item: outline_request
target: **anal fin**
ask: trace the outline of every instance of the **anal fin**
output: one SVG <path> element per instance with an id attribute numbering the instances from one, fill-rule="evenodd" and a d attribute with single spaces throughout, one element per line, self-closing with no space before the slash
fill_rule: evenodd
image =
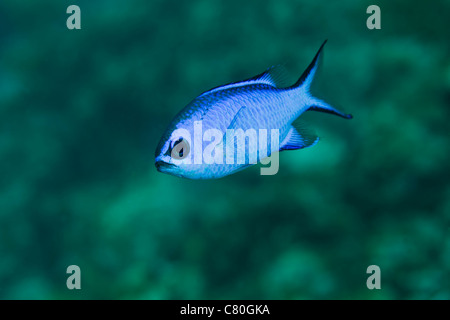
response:
<path id="1" fill-rule="evenodd" d="M 294 150 L 309 147 L 315 145 L 319 141 L 319 137 L 313 132 L 306 127 L 300 121 L 294 122 L 285 138 L 281 144 L 280 151 L 287 150 Z"/>

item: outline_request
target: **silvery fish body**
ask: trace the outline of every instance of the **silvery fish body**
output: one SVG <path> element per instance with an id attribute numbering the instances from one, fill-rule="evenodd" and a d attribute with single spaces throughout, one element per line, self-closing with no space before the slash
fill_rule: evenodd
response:
<path id="1" fill-rule="evenodd" d="M 159 171 L 178 176 L 193 179 L 207 179 L 218 178 L 231 174 L 263 160 L 277 151 L 300 149 L 314 145 L 318 141 L 318 137 L 306 131 L 296 120 L 305 111 L 312 110 L 330 113 L 349 119 L 353 117 L 337 110 L 323 101 L 311 96 L 309 89 L 317 68 L 318 59 L 324 46 L 324 42 L 311 63 L 297 82 L 293 86 L 283 86 L 283 75 L 280 67 L 274 67 L 259 75 L 250 79 L 214 88 L 200 95 L 185 107 L 173 120 L 159 142 L 155 155 L 155 165 Z M 254 137 L 256 142 L 252 143 Z"/>

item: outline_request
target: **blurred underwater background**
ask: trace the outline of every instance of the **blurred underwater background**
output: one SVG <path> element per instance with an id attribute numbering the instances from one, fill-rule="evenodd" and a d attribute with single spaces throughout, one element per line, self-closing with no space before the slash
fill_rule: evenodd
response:
<path id="1" fill-rule="evenodd" d="M 134 0 L 126 1 L 0 1 L 0 299 L 450 299 L 450 54 L 450 1 L 442 0 L 428 4 L 417 1 L 236 1 L 195 0 L 191 1 Z M 274 176 L 260 176 L 258 165 L 222 179 L 197 181 L 183 179 L 156 172 L 153 153 L 162 134 L 176 113 L 200 93 L 215 86 L 249 78 L 276 64 L 285 63 L 295 83 L 326 38 L 324 57 L 312 90 L 317 96 L 355 117 L 349 121 L 321 113 L 305 113 L 304 118 L 322 139 L 312 148 L 280 153 L 280 171 Z M 73 3 L 81 8 L 81 30 L 68 30 L 66 8 Z M 381 30 L 368 30 L 366 8 L 373 3 L 381 8 Z M 381 271 L 381 291 L 366 288 L 367 266 L 378 265 Z M 67 290 L 67 266 L 78 265 L 81 270 L 81 290 Z"/>

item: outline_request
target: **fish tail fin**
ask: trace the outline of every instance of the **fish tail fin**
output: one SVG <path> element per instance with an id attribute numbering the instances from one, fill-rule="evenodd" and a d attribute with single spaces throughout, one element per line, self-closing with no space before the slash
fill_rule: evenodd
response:
<path id="1" fill-rule="evenodd" d="M 312 61 L 306 69 L 298 80 L 292 87 L 293 88 L 301 87 L 304 88 L 308 93 L 313 79 L 316 73 L 318 66 L 318 62 L 322 52 L 323 48 L 327 41 L 328 40 L 325 40 L 320 47 L 318 51 Z"/>
<path id="2" fill-rule="evenodd" d="M 327 113 L 336 115 L 346 119 L 351 119 L 354 117 L 350 114 L 347 114 L 340 111 L 336 109 L 327 103 L 317 98 L 310 96 L 307 111 L 315 111 Z"/>
<path id="3" fill-rule="evenodd" d="M 315 56 L 310 64 L 296 83 L 291 88 L 301 88 L 304 92 L 308 100 L 306 105 L 308 105 L 307 110 L 323 112 L 333 114 L 342 117 L 346 119 L 351 119 L 354 117 L 350 114 L 346 114 L 334 108 L 330 105 L 323 101 L 317 98 L 313 97 L 310 93 L 310 87 L 316 73 L 318 66 L 319 59 L 322 53 L 323 48 L 327 41 L 326 39 L 322 44 Z"/>

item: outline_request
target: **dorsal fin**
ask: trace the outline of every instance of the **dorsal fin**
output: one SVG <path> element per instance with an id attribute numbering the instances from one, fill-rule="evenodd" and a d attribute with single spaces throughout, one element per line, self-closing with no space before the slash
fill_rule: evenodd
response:
<path id="1" fill-rule="evenodd" d="M 282 65 L 277 65 L 271 67 L 264 72 L 256 76 L 244 81 L 253 81 L 256 83 L 262 83 L 270 85 L 276 88 L 282 88 L 288 86 L 288 77 L 286 68 Z"/>
<path id="2" fill-rule="evenodd" d="M 264 72 L 258 75 L 248 79 L 238 82 L 231 83 L 213 88 L 203 93 L 201 96 L 209 94 L 218 91 L 226 89 L 233 88 L 250 85 L 263 84 L 271 86 L 275 88 L 283 88 L 288 86 L 287 82 L 288 80 L 287 71 L 283 65 L 277 65 L 270 68 Z"/>

